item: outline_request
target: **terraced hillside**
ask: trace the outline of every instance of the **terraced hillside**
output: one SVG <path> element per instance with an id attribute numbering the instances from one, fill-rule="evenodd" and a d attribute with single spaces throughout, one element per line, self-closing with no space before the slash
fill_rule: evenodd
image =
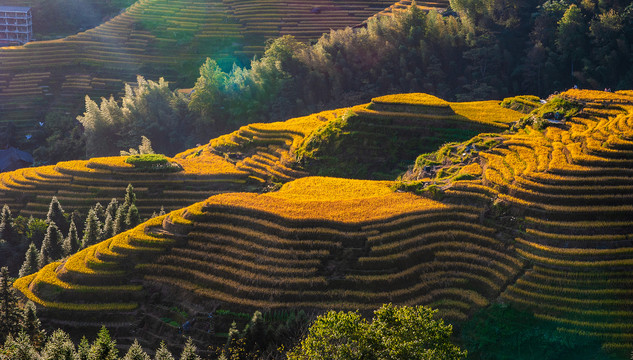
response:
<path id="1" fill-rule="evenodd" d="M 595 91 L 568 90 L 560 96 L 582 106 L 582 111 L 565 122 L 539 132 L 530 126 L 514 134 L 498 137 L 499 145 L 482 153 L 468 168 L 479 170 L 467 172 L 479 179 L 454 181 L 442 188 L 446 199 L 458 203 L 476 203 L 482 200 L 492 203 L 499 225 L 513 228 L 513 243 L 517 257 L 529 263 L 525 272 L 501 294 L 500 300 L 533 310 L 537 317 L 554 322 L 564 331 L 599 338 L 610 349 L 632 349 L 633 338 L 631 290 L 633 286 L 633 225 L 631 218 L 633 147 L 633 92 L 608 93 Z M 419 181 L 433 181 L 430 177 Z"/>
<path id="2" fill-rule="evenodd" d="M 55 195 L 66 208 L 84 212 L 96 202 L 107 203 L 114 197 L 120 197 L 129 182 L 133 185 L 138 195 L 137 205 L 142 216 L 148 216 L 163 206 L 168 210 L 174 210 L 205 199 L 214 194 L 230 191 L 245 190 L 251 191 L 271 183 L 283 183 L 315 173 L 309 164 L 303 167 L 297 162 L 297 151 L 317 133 L 325 129 L 350 111 L 348 109 L 339 109 L 288 120 L 284 122 L 252 124 L 231 133 L 212 140 L 207 144 L 176 155 L 173 160 L 181 166 L 182 171 L 170 173 L 150 173 L 138 170 L 124 162 L 125 157 L 96 158 L 86 161 L 70 161 L 44 167 L 28 168 L 0 174 L 0 204 L 8 204 L 12 210 L 26 216 L 45 216 L 51 199 Z M 351 111 L 368 116 L 352 116 L 360 123 L 365 122 L 379 133 L 387 133 L 397 127 L 392 122 L 402 121 L 402 139 L 417 139 L 394 147 L 412 154 L 429 150 L 439 141 L 416 137 L 425 132 L 442 136 L 444 141 L 452 139 L 451 130 L 470 124 L 470 128 L 500 131 L 508 127 L 507 122 L 517 118 L 522 114 L 500 107 L 496 101 L 468 103 L 451 103 L 423 94 L 414 94 L 403 100 L 397 95 L 373 99 L 372 103 L 353 107 Z M 364 157 L 358 157 L 356 162 L 370 164 L 377 168 L 386 166 L 380 152 L 367 152 Z M 367 109 L 387 105 L 392 101 L 406 101 L 408 105 L 399 104 L 398 113 Z M 358 135 L 354 143 L 367 144 L 369 140 L 377 143 L 383 139 L 365 131 L 364 135 Z M 434 115 L 437 111 L 434 106 L 419 105 L 422 100 L 442 103 L 445 115 Z M 503 115 L 503 121 L 494 120 L 486 123 L 485 118 L 497 119 Z M 461 140 L 470 136 L 471 131 L 464 136 L 460 130 Z M 369 116 L 374 116 L 372 121 L 364 120 Z"/>
<path id="3" fill-rule="evenodd" d="M 153 305 L 144 302 L 152 293 L 162 291 L 183 307 L 213 309 L 219 306 L 241 309 L 307 308 L 323 310 L 333 308 L 370 310 L 385 302 L 412 304 L 433 304 L 448 320 L 464 320 L 473 311 L 486 305 L 510 283 L 521 270 L 523 262 L 512 257 L 512 248 L 494 237 L 495 229 L 479 224 L 480 209 L 468 206 L 448 205 L 407 193 L 395 193 L 389 188 L 390 182 L 308 177 L 285 184 L 280 191 L 264 194 L 242 193 L 223 194 L 149 222 L 74 255 L 63 263 L 49 265 L 38 273 L 16 281 L 15 286 L 30 299 L 44 306 L 53 324 L 85 328 L 98 327 L 105 311 L 119 313 L 108 322 L 116 333 L 123 334 L 135 325 L 131 311 L 136 310 L 147 315 L 137 335 L 151 342 L 159 335 L 168 336 L 169 330 L 162 334 L 153 334 Z"/>
<path id="4" fill-rule="evenodd" d="M 177 328 L 162 324 L 156 298 L 181 304 L 193 316 L 221 307 L 232 309 L 373 309 L 383 303 L 428 304 L 439 309 L 442 316 L 457 324 L 493 301 L 512 303 L 558 325 L 559 330 L 599 339 L 607 349 L 628 352 L 633 348 L 631 292 L 633 277 L 631 167 L 633 145 L 633 92 L 610 93 L 570 90 L 559 95 L 581 110 L 564 121 L 552 121 L 543 131 L 529 125 L 510 133 L 481 135 L 463 144 L 481 143 L 476 139 L 492 139 L 488 147 L 464 151 L 459 144 L 460 154 L 445 154 L 444 160 L 422 172 L 411 171 L 405 178 L 422 173 L 413 186 L 396 182 L 294 176 L 277 191 L 265 193 L 222 193 L 134 228 L 17 281 L 15 285 L 24 295 L 43 306 L 45 318 L 54 325 L 92 330 L 104 322 L 122 337 L 131 336 L 131 329 L 151 347 L 160 338 L 177 339 Z M 254 125 L 177 156 L 177 160 L 219 152 L 237 164 L 260 154 L 287 153 L 309 137 L 307 128 L 313 133 L 337 120 L 337 112 L 328 112 L 288 121 L 285 136 L 279 132 L 282 124 Z M 449 109 L 459 115 L 458 107 L 418 93 L 374 99 L 366 113 L 412 111 L 427 106 L 426 115 L 446 116 Z M 202 344 L 213 340 L 213 334 L 198 328 L 192 335 Z M 498 121 L 503 113 L 493 111 L 479 120 Z M 427 196 L 392 190 L 419 187 Z M 464 108 L 484 110 L 483 104 L 461 104 Z M 262 179 L 272 176 L 272 165 L 262 173 Z M 273 163 L 284 164 L 280 155 Z"/>
<path id="5" fill-rule="evenodd" d="M 20 134 L 29 134 L 49 111 L 58 111 L 79 114 L 86 94 L 94 98 L 120 93 L 123 82 L 133 82 L 137 74 L 150 78 L 164 77 L 171 81 L 184 81 L 189 85 L 195 80 L 200 64 L 209 56 L 228 69 L 233 63 L 246 64 L 255 56 L 263 53 L 265 40 L 287 34 L 296 35 L 300 40 L 316 39 L 324 32 L 358 24 L 392 4 L 394 0 L 321 0 L 309 3 L 288 1 L 252 0 L 241 1 L 225 0 L 139 0 L 119 15 L 97 27 L 59 40 L 34 42 L 18 47 L 0 47 L 0 127 L 12 121 Z"/>

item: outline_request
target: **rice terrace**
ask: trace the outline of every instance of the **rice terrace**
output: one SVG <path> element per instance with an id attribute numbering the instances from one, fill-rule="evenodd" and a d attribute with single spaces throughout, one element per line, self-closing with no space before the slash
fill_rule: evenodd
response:
<path id="1" fill-rule="evenodd" d="M 492 0 L 472 1 L 316 0 L 312 2 L 271 0 L 8 0 L 0 6 L 0 64 L 0 359 L 363 359 L 633 359 L 633 58 L 633 3 L 617 0 Z"/>

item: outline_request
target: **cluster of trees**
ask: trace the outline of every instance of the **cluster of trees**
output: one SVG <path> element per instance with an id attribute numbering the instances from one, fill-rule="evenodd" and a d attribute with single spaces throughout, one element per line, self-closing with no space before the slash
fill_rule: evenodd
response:
<path id="1" fill-rule="evenodd" d="M 283 119 L 328 108 L 365 102 L 374 95 L 398 92 L 427 92 L 449 100 L 468 100 L 498 98 L 525 93 L 543 96 L 574 85 L 592 88 L 633 88 L 633 58 L 629 55 L 633 40 L 633 5 L 621 0 L 533 0 L 518 2 L 507 0 L 452 0 L 450 10 L 442 14 L 433 11 L 425 13 L 415 7 L 391 17 L 371 18 L 364 28 L 333 31 L 323 35 L 313 46 L 299 42 L 289 35 L 269 42 L 263 57 L 252 61 L 249 67 L 234 66 L 228 73 L 210 58 L 200 67 L 200 75 L 189 98 L 170 90 L 163 79 L 157 83 L 139 78 L 139 88 L 126 87 L 126 95 L 119 103 L 113 99 L 102 99 L 100 106 L 86 98 L 86 113 L 78 118 L 85 128 L 87 155 L 116 154 L 119 149 L 128 147 L 142 134 L 147 135 L 161 153 L 172 153 L 247 123 Z"/>
<path id="2" fill-rule="evenodd" d="M 120 204 L 114 197 L 105 208 L 99 203 L 91 207 L 84 221 L 80 221 L 81 215 L 76 211 L 69 213 L 65 212 L 56 197 L 52 197 L 46 219 L 26 218 L 20 216 L 14 219 L 8 206 L 4 205 L 0 214 L 0 261 L 0 266 L 8 266 L 12 274 L 24 276 L 34 273 L 47 264 L 71 255 L 80 250 L 132 228 L 141 223 L 139 213 L 135 203 L 136 197 L 131 184 L 127 187 L 124 202 Z M 165 209 L 161 209 L 161 216 Z"/>

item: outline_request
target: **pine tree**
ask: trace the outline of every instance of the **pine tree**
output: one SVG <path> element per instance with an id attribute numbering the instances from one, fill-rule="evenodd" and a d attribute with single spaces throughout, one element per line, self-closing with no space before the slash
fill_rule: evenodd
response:
<path id="1" fill-rule="evenodd" d="M 91 245 L 98 243 L 100 237 L 101 231 L 101 227 L 98 219 L 93 209 L 91 209 L 87 217 L 85 222 L 84 233 L 82 239 L 82 243 L 81 248 L 85 248 Z"/>
<path id="2" fill-rule="evenodd" d="M 137 207 L 133 204 L 129 207 L 125 222 L 127 228 L 129 229 L 133 228 L 139 224 L 141 222 L 139 214 Z"/>
<path id="3" fill-rule="evenodd" d="M 161 206 L 160 212 L 159 212 L 158 216 L 162 216 L 166 214 L 164 207 L 165 206 Z"/>
<path id="4" fill-rule="evenodd" d="M 78 231 L 73 218 L 71 220 L 67 237 L 64 240 L 62 248 L 63 248 L 63 255 L 68 256 L 75 253 L 79 250 L 80 244 L 78 235 Z"/>
<path id="5" fill-rule="evenodd" d="M 118 208 L 117 213 L 114 221 L 113 234 L 115 235 L 123 232 L 127 229 L 125 221 L 127 216 L 128 208 L 124 205 L 126 204 L 123 204 Z"/>
<path id="6" fill-rule="evenodd" d="M 156 351 L 155 355 L 154 360 L 174 360 L 174 356 L 170 353 L 165 344 L 162 340 L 159 347 Z"/>
<path id="7" fill-rule="evenodd" d="M 151 360 L 150 356 L 146 353 L 143 350 L 136 339 L 124 357 L 123 360 Z"/>
<path id="8" fill-rule="evenodd" d="M 20 330 L 21 317 L 21 312 L 18 306 L 18 298 L 9 280 L 9 272 L 7 267 L 2 267 L 0 270 L 0 342 L 4 342 L 6 338 L 9 334 L 17 334 Z"/>
<path id="9" fill-rule="evenodd" d="M 53 331 L 53 333 L 46 343 L 42 351 L 41 356 L 42 360 L 77 360 L 77 355 L 74 344 L 67 333 L 60 329 Z"/>
<path id="10" fill-rule="evenodd" d="M 112 340 L 108 331 L 104 325 L 100 330 L 97 337 L 94 342 L 90 347 L 89 360 L 118 360 L 118 351 L 116 347 L 116 341 Z"/>
<path id="11" fill-rule="evenodd" d="M 68 231 L 68 224 L 66 219 L 64 215 L 64 211 L 56 196 L 53 196 L 50 203 L 48 211 L 46 220 L 47 224 L 55 223 L 60 230 L 64 232 L 64 233 Z"/>
<path id="12" fill-rule="evenodd" d="M 37 316 L 36 311 L 36 306 L 32 301 L 28 301 L 25 306 L 23 312 L 23 321 L 22 323 L 23 331 L 30 337 L 32 345 L 37 349 L 41 349 L 44 344 L 45 336 L 45 331 L 41 327 L 41 323 Z"/>
<path id="13" fill-rule="evenodd" d="M 40 357 L 37 351 L 33 346 L 28 335 L 24 332 L 20 332 L 15 339 L 11 336 L 7 338 L 4 347 L 4 352 L 0 354 L 2 359 L 19 360 L 39 360 Z"/>
<path id="14" fill-rule="evenodd" d="M 86 337 L 84 336 L 83 336 L 78 346 L 77 347 L 77 356 L 78 360 L 89 360 L 90 356 L 90 345 Z"/>
<path id="15" fill-rule="evenodd" d="M 63 238 L 62 234 L 54 222 L 50 222 L 40 250 L 39 264 L 41 268 L 50 263 L 54 261 L 62 258 L 63 251 L 62 250 Z"/>
<path id="16" fill-rule="evenodd" d="M 13 224 L 13 218 L 9 207 L 5 204 L 2 209 L 0 213 L 0 238 L 8 242 L 9 244 L 14 245 L 18 241 Z"/>
<path id="17" fill-rule="evenodd" d="M 136 199 L 136 197 L 132 184 L 128 184 L 127 189 L 126 187 L 125 201 L 124 203 L 126 207 L 130 207 L 131 205 L 135 205 Z"/>
<path id="18" fill-rule="evenodd" d="M 112 199 L 108 205 L 107 206 L 105 212 L 106 210 L 106 217 L 108 213 L 109 214 L 110 214 L 113 219 L 115 220 L 118 207 L 119 206 L 118 201 L 116 198 L 112 198 Z"/>
<path id="19" fill-rule="evenodd" d="M 97 202 L 94 206 L 93 208 L 98 219 L 103 223 L 105 220 L 106 213 L 105 208 L 99 203 L 101 202 Z"/>
<path id="20" fill-rule="evenodd" d="M 38 271 L 39 267 L 39 252 L 33 243 L 31 242 L 25 256 L 25 260 L 22 266 L 19 271 L 19 277 L 27 276 L 34 273 Z"/>
<path id="21" fill-rule="evenodd" d="M 102 232 L 101 238 L 104 240 L 114 236 L 114 219 L 110 213 L 106 211 L 106 217 Z"/>
<path id="22" fill-rule="evenodd" d="M 197 349 L 195 345 L 194 346 L 193 341 L 191 337 L 189 337 L 181 354 L 180 360 L 200 360 L 200 355 L 199 357 L 196 353 Z"/>

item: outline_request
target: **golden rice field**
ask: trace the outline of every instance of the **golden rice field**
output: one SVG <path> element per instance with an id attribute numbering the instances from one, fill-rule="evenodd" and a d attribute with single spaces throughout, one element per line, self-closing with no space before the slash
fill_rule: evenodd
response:
<path id="1" fill-rule="evenodd" d="M 514 132 L 493 134 L 495 145 L 471 155 L 466 163 L 440 165 L 457 167 L 456 174 L 468 175 L 467 179 L 428 177 L 420 181 L 428 186 L 424 196 L 398 190 L 397 182 L 310 176 L 310 169 L 297 168 L 292 153 L 311 134 L 346 112 L 342 109 L 271 124 L 253 124 L 173 157 L 184 169 L 167 177 L 194 176 L 197 161 L 217 162 L 223 178 L 240 175 L 255 185 L 285 172 L 287 178 L 280 187 L 264 193 L 224 191 L 109 239 L 18 281 L 15 285 L 25 296 L 50 309 L 73 310 L 77 324 L 96 313 L 129 314 L 143 304 L 145 291 L 162 288 L 176 300 L 215 304 L 238 310 L 303 308 L 316 309 L 372 309 L 385 302 L 434 305 L 448 321 L 459 323 L 492 302 L 507 302 L 534 312 L 537 318 L 554 323 L 560 331 L 600 339 L 606 349 L 629 352 L 633 348 L 632 307 L 633 266 L 632 175 L 629 159 L 633 159 L 633 98 L 620 94 L 569 90 L 560 95 L 583 105 L 582 110 L 564 124 L 539 131 L 529 126 Z M 118 173 L 119 160 L 96 159 L 93 164 L 64 163 L 32 173 L 2 175 L 3 185 L 26 191 L 42 191 L 30 178 L 47 179 L 51 188 L 83 172 L 79 179 Z M 453 113 L 478 124 L 497 124 L 500 131 L 521 116 L 493 102 L 447 104 Z M 443 115 L 368 108 L 364 105 L 352 108 L 405 122 L 425 116 L 425 123 Z M 426 101 L 415 94 L 408 101 Z"/>

